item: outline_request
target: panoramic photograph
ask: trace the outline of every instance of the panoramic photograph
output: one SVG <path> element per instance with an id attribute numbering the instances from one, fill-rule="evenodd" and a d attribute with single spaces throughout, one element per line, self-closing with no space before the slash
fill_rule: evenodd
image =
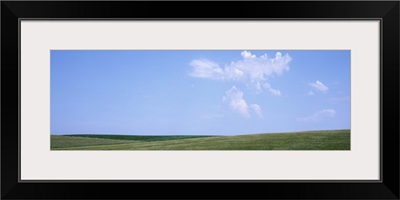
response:
<path id="1" fill-rule="evenodd" d="M 351 150 L 350 117 L 350 88 L 351 50 L 263 50 L 242 49 L 238 50 L 50 50 L 50 150 L 56 151 L 75 150 L 206 150 L 245 150 Z"/>

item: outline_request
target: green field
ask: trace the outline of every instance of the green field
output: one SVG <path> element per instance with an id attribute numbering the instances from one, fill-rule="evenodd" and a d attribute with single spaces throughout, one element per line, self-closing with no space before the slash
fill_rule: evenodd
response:
<path id="1" fill-rule="evenodd" d="M 253 134 L 233 136 L 140 136 L 136 135 L 132 136 L 126 135 L 91 135 L 87 134 L 77 135 L 51 135 L 51 150 L 350 150 L 350 130 L 324 130 L 322 131 L 290 132 L 291 133 L 275 133 Z"/>

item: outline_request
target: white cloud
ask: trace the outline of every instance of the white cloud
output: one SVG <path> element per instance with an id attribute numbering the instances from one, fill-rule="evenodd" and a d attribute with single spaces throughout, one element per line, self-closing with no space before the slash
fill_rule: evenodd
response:
<path id="1" fill-rule="evenodd" d="M 250 117 L 251 111 L 254 111 L 258 117 L 262 117 L 262 110 L 260 105 L 256 104 L 250 104 L 249 106 L 243 97 L 243 92 L 239 90 L 236 86 L 233 86 L 232 88 L 227 91 L 226 92 L 224 98 L 223 96 L 223 101 L 228 102 L 229 106 L 233 111 L 238 113 L 242 116 L 248 118 Z"/>
<path id="2" fill-rule="evenodd" d="M 217 80 L 222 80 L 224 75 L 224 73 L 222 69 L 220 68 L 218 64 L 208 60 L 194 60 L 189 64 L 193 67 L 193 71 L 188 75 L 199 78 L 205 78 Z"/>
<path id="3" fill-rule="evenodd" d="M 274 95 L 281 96 L 281 92 L 278 90 L 272 88 L 269 83 L 264 83 L 264 85 L 263 85 L 265 89 L 267 89 L 270 93 Z"/>
<path id="4" fill-rule="evenodd" d="M 321 82 L 317 80 L 315 83 L 309 83 L 309 85 L 318 90 L 322 92 L 326 93 L 329 88 Z"/>
<path id="5" fill-rule="evenodd" d="M 252 54 L 251 55 L 250 51 L 242 51 L 241 54 L 242 57 L 245 58 L 254 58 L 257 56 Z"/>
<path id="6" fill-rule="evenodd" d="M 250 106 L 258 116 L 258 117 L 262 118 L 263 114 L 262 116 L 262 111 L 260 106 L 257 104 L 251 104 Z"/>
<path id="7" fill-rule="evenodd" d="M 223 101 L 228 101 L 230 107 L 233 111 L 237 112 L 244 117 L 250 117 L 249 111 L 249 107 L 246 102 L 243 98 L 243 92 L 238 89 L 234 86 L 232 88 L 228 90 L 223 98 Z"/>
<path id="8" fill-rule="evenodd" d="M 246 82 L 257 89 L 257 90 L 262 91 L 261 85 L 267 84 L 268 78 L 276 75 L 280 75 L 284 72 L 289 70 L 289 63 L 291 62 L 292 58 L 287 54 L 283 56 L 280 52 L 276 53 L 275 57 L 269 57 L 265 54 L 259 57 L 253 54 L 249 51 L 241 51 L 242 60 L 233 61 L 223 67 L 219 66 L 217 63 L 207 60 L 193 60 L 190 64 L 193 68 L 191 73 L 189 75 L 194 77 L 201 78 L 211 79 L 215 80 L 236 81 Z M 275 95 L 279 95 L 281 91 L 273 89 L 269 87 L 270 88 L 265 88 L 270 92 Z"/>
<path id="9" fill-rule="evenodd" d="M 333 109 L 323 109 L 309 116 L 304 117 L 300 118 L 297 118 L 298 121 L 309 122 L 318 122 L 324 119 L 325 118 L 330 117 L 334 117 L 336 115 L 336 111 Z"/>
<path id="10" fill-rule="evenodd" d="M 313 91 L 312 91 L 310 91 L 306 94 L 310 96 L 315 94 L 314 93 Z"/>

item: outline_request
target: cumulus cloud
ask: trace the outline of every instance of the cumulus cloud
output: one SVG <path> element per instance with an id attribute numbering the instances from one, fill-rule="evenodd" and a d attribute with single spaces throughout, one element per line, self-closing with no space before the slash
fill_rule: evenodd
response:
<path id="1" fill-rule="evenodd" d="M 233 111 L 238 113 L 242 116 L 247 118 L 250 117 L 250 109 L 252 109 L 260 118 L 262 115 L 261 107 L 257 104 L 252 104 L 249 106 L 243 97 L 243 92 L 234 86 L 232 88 L 227 91 L 226 92 L 224 98 L 223 96 L 223 101 L 228 102 L 229 106 Z"/>
<path id="2" fill-rule="evenodd" d="M 308 84 L 319 91 L 326 93 L 329 88 L 321 82 L 317 80 L 315 83 L 310 83 Z"/>
<path id="3" fill-rule="evenodd" d="M 250 117 L 249 111 L 249 107 L 246 102 L 243 98 L 243 92 L 238 89 L 234 86 L 232 88 L 228 90 L 223 98 L 223 101 L 227 101 L 228 102 L 230 107 L 233 111 L 237 112 L 243 116 L 244 117 Z"/>
<path id="4" fill-rule="evenodd" d="M 318 111 L 309 116 L 304 117 L 300 118 L 297 118 L 298 121 L 309 122 L 318 122 L 323 120 L 324 118 L 333 117 L 336 115 L 336 111 L 333 109 L 324 109 L 319 111 Z"/>
<path id="5" fill-rule="evenodd" d="M 274 95 L 281 96 L 281 92 L 278 90 L 272 88 L 269 83 L 264 83 L 264 85 L 263 85 L 265 89 L 267 89 L 270 93 Z"/>
<path id="6" fill-rule="evenodd" d="M 250 106 L 258 116 L 259 117 L 261 118 L 263 116 L 262 113 L 261 107 L 257 104 L 251 104 Z"/>
<path id="7" fill-rule="evenodd" d="M 227 81 L 238 81 L 245 82 L 262 92 L 263 88 L 262 86 L 274 95 L 280 95 L 280 91 L 271 88 L 268 81 L 268 78 L 276 75 L 280 75 L 284 72 L 289 70 L 289 64 L 292 59 L 288 54 L 283 55 L 279 52 L 276 53 L 275 57 L 270 57 L 266 54 L 262 55 L 258 57 L 249 51 L 242 51 L 241 53 L 242 59 L 236 61 L 232 61 L 224 66 L 223 67 L 213 61 L 205 60 L 195 60 L 191 61 L 192 71 L 188 74 L 192 77 Z M 268 83 L 268 87 L 264 87 Z"/>
<path id="8" fill-rule="evenodd" d="M 251 55 L 250 51 L 242 51 L 241 54 L 242 57 L 245 58 L 254 58 L 257 56 L 252 54 Z"/>

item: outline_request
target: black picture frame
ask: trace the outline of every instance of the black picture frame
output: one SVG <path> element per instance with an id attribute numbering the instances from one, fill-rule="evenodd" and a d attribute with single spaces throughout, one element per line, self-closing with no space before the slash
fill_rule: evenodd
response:
<path id="1" fill-rule="evenodd" d="M 11 1 L 1 1 L 1 199 L 8 199 L 195 199 L 318 199 L 399 199 L 399 13 L 400 3 L 396 1 L 280 1 L 177 1 L 171 2 L 163 1 Z M 111 182 L 83 181 L 39 182 L 19 182 L 19 136 L 20 93 L 19 64 L 19 27 L 20 19 L 165 19 L 163 18 L 188 20 L 239 19 L 302 19 L 314 20 L 325 19 L 345 20 L 352 19 L 381 19 L 381 162 L 381 181 L 333 181 L 329 182 L 321 181 L 138 181 Z"/>

